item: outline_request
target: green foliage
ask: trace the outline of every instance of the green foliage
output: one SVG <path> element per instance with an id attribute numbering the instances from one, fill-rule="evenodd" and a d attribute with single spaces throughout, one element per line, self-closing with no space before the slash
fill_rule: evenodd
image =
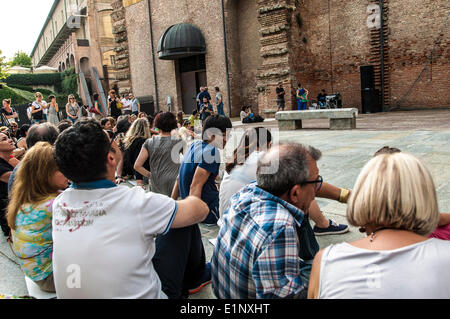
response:
<path id="1" fill-rule="evenodd" d="M 6 57 L 4 56 L 2 56 L 2 52 L 0 49 L 0 80 L 5 78 L 8 77 L 9 74 L 6 72 L 6 68 L 8 67 L 6 62 L 5 61 Z"/>
<path id="2" fill-rule="evenodd" d="M 8 85 L 12 84 L 12 85 L 16 84 L 26 86 L 34 86 L 41 85 L 45 86 L 50 85 L 54 85 L 56 91 L 61 91 L 61 73 L 48 73 L 46 74 L 13 74 L 9 76 L 4 80 Z"/>
<path id="3" fill-rule="evenodd" d="M 27 103 L 32 101 L 27 98 L 27 96 L 24 96 L 20 90 L 10 88 L 3 84 L 1 89 L 0 90 L 0 100 L 7 99 L 11 98 L 12 103 L 10 104 L 15 105 Z"/>
<path id="4" fill-rule="evenodd" d="M 10 62 L 9 63 L 11 67 L 14 66 L 18 66 L 30 68 L 32 67 L 32 58 L 25 53 L 26 52 L 18 51 L 14 56 L 13 60 Z"/>
<path id="5" fill-rule="evenodd" d="M 73 94 L 78 91 L 78 76 L 75 72 L 75 68 L 69 68 L 62 73 L 62 77 L 61 88 L 63 93 L 69 94 Z"/>
<path id="6" fill-rule="evenodd" d="M 18 84 L 9 84 L 7 85 L 11 88 L 14 88 L 30 92 L 34 92 L 34 90 L 31 86 L 27 86 Z"/>

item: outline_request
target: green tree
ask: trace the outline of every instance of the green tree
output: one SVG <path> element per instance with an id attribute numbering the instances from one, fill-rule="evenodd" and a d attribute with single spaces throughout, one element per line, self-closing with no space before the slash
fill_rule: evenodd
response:
<path id="1" fill-rule="evenodd" d="M 6 70 L 8 66 L 6 62 L 5 61 L 6 57 L 4 56 L 2 56 L 2 52 L 0 49 L 0 80 L 5 78 L 9 76 L 9 75 L 6 71 Z"/>
<path id="2" fill-rule="evenodd" d="M 31 57 L 26 54 L 25 52 L 19 51 L 14 55 L 14 57 L 10 63 L 10 66 L 18 66 L 30 68 L 32 67 L 32 61 Z"/>

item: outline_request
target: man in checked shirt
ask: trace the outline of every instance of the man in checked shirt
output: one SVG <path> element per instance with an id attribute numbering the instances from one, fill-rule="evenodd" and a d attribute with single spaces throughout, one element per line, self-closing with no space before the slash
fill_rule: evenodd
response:
<path id="1" fill-rule="evenodd" d="M 316 163 L 321 156 L 321 152 L 313 147 L 295 143 L 285 143 L 272 148 L 258 161 L 257 181 L 244 187 L 230 199 L 230 209 L 224 215 L 224 220 L 218 236 L 211 263 L 212 267 L 212 282 L 215 295 L 219 298 L 241 299 L 246 298 L 306 298 L 308 283 L 313 259 L 319 248 L 308 219 L 308 209 L 323 181 Z"/>

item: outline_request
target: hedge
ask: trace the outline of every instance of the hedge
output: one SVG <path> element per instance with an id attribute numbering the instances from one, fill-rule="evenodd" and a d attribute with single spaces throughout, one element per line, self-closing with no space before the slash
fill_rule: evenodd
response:
<path id="1" fill-rule="evenodd" d="M 9 85 L 35 86 L 40 85 L 54 85 L 57 92 L 61 91 L 62 73 L 47 73 L 45 74 L 13 74 L 6 78 L 4 82 Z"/>
<path id="2" fill-rule="evenodd" d="M 7 99 L 9 99 L 9 97 L 12 101 L 12 105 L 28 103 L 31 102 L 26 98 L 23 96 L 19 94 L 14 90 L 4 85 L 3 86 L 0 90 L 0 100 Z"/>
<path id="3" fill-rule="evenodd" d="M 51 95 L 51 94 L 55 95 L 56 93 L 52 91 L 47 89 L 39 88 L 33 89 L 32 87 L 28 86 L 21 85 L 17 84 L 8 84 L 8 87 L 18 89 L 25 91 L 32 92 L 32 93 L 39 92 L 43 94 L 44 95 Z"/>

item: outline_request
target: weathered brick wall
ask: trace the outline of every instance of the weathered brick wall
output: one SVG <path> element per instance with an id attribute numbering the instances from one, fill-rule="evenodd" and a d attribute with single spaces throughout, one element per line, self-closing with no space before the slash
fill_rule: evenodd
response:
<path id="1" fill-rule="evenodd" d="M 448 21 L 441 39 L 436 48 L 431 66 L 412 89 L 410 94 L 398 103 L 405 95 L 419 75 L 427 62 L 436 40 L 443 27 L 448 11 L 448 0 L 426 0 L 420 1 L 414 0 L 390 1 L 390 49 L 392 106 L 413 108 L 450 107 L 450 94 L 449 90 L 450 84 L 450 39 L 449 35 L 450 29 L 450 21 Z"/>
<path id="2" fill-rule="evenodd" d="M 258 20 L 258 6 L 256 1 L 252 0 L 228 0 L 226 4 L 227 45 L 229 54 L 230 79 L 232 112 L 232 116 L 238 116 L 242 106 L 251 104 L 256 112 L 258 105 L 257 77 L 258 69 L 264 60 L 260 54 L 260 26 Z"/>
<path id="3" fill-rule="evenodd" d="M 296 80 L 309 90 L 309 99 L 315 99 L 321 89 L 325 89 L 327 93 L 340 92 L 342 96 L 345 107 L 355 107 L 360 108 L 361 94 L 359 67 L 368 63 L 370 45 L 369 40 L 369 33 L 366 23 L 367 13 L 366 15 L 367 0 L 348 1 L 342 0 L 334 0 L 332 1 L 300 1 L 294 13 L 294 18 L 292 24 L 292 65 L 296 76 Z"/>
<path id="4" fill-rule="evenodd" d="M 324 88 L 329 92 L 338 91 L 342 94 L 344 106 L 361 108 L 360 66 L 370 64 L 370 41 L 366 10 L 369 0 L 346 1 L 340 0 L 329 1 L 298 1 L 294 15 L 300 14 L 302 23 L 300 28 L 295 17 L 292 22 L 292 32 L 290 57 L 292 62 L 292 68 L 296 75 L 296 80 L 301 82 L 310 92 L 310 96 L 315 99 L 320 90 Z M 449 23 L 441 41 L 438 45 L 432 67 L 431 78 L 424 75 L 407 97 L 397 104 L 418 77 L 426 62 L 447 15 L 448 1 L 444 0 L 389 0 L 387 13 L 389 58 L 385 66 L 390 78 L 390 87 L 386 87 L 390 94 L 390 106 L 394 108 L 398 106 L 409 108 L 420 107 L 450 107 L 449 80 L 449 39 L 448 35 Z"/>

